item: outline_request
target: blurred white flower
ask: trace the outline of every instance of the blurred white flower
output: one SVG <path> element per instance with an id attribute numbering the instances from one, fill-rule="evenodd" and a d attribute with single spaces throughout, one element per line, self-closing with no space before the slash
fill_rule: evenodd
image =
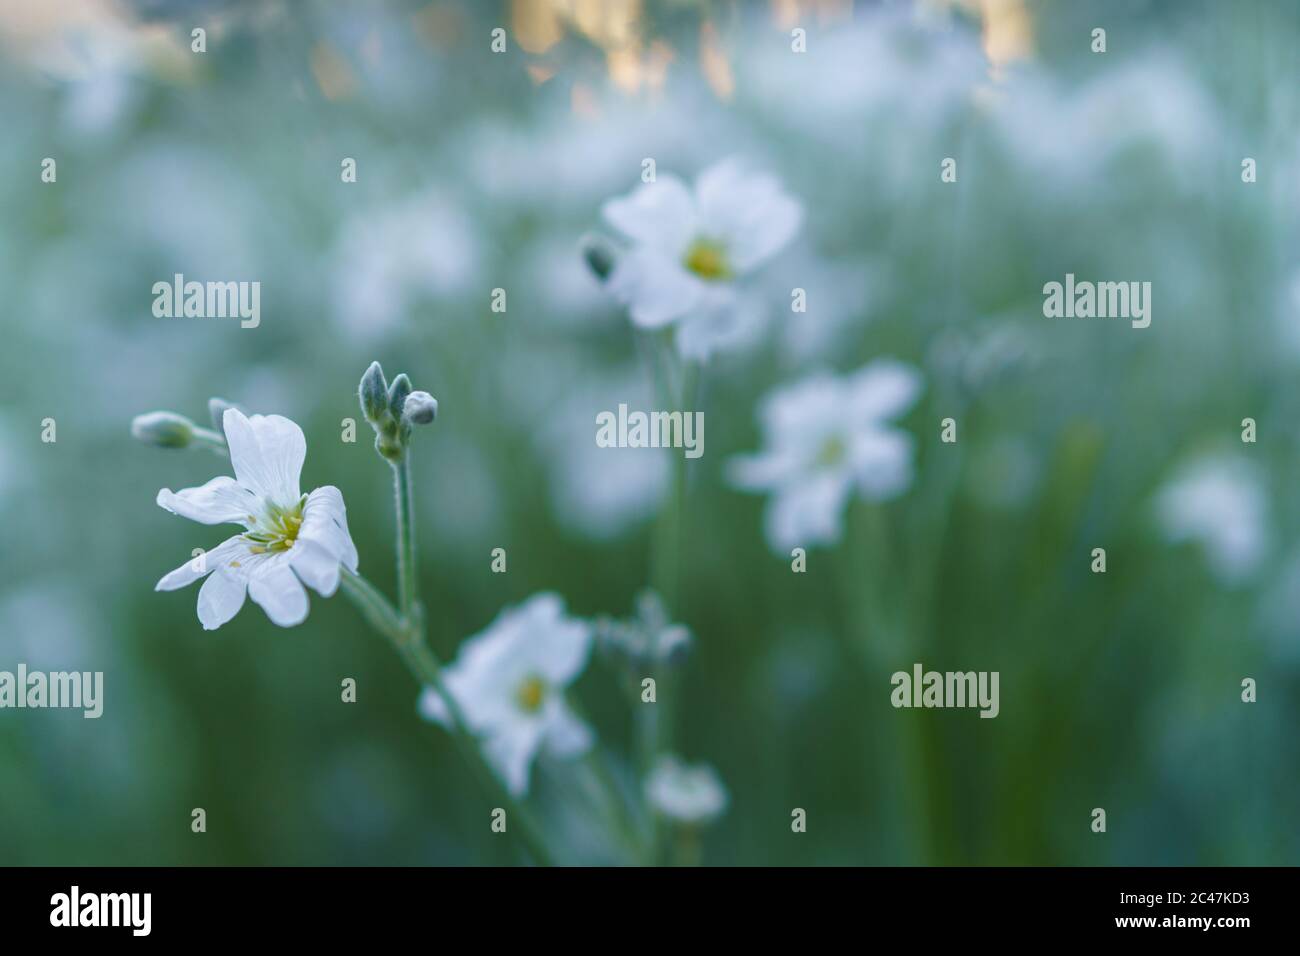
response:
<path id="1" fill-rule="evenodd" d="M 534 595 L 521 605 L 504 610 L 488 628 L 464 642 L 457 659 L 443 671 L 446 688 L 461 708 L 469 730 L 483 739 L 485 754 L 516 797 L 527 792 L 532 761 L 543 745 L 552 756 L 564 758 L 583 754 L 593 744 L 593 733 L 572 711 L 564 699 L 564 690 L 581 674 L 588 661 L 592 644 L 591 628 L 586 622 L 565 616 L 562 598 L 550 592 Z M 425 688 L 418 705 L 423 717 L 449 727 L 450 717 L 442 697 L 432 688 Z"/>
<path id="2" fill-rule="evenodd" d="M 605 219 L 631 242 L 607 280 L 607 288 L 618 301 L 627 306 L 633 322 L 642 328 L 657 329 L 677 323 L 678 344 L 683 353 L 701 359 L 739 333 L 753 316 L 737 293 L 735 281 L 775 255 L 792 239 L 802 222 L 803 210 L 774 177 L 749 172 L 737 160 L 726 160 L 707 169 L 699 178 L 693 192 L 672 174 L 660 174 L 655 182 L 642 184 L 628 196 L 607 201 L 601 209 Z"/>
<path id="3" fill-rule="evenodd" d="M 1057 201 L 1092 196 L 1089 191 L 1069 187 L 1106 174 L 1111 163 L 1135 146 L 1157 149 L 1160 162 L 1150 168 L 1162 178 L 1195 184 L 1209 160 L 1211 146 L 1221 134 L 1220 116 L 1205 88 L 1181 60 L 1157 48 L 1098 74 L 1082 87 L 1060 85 L 1048 72 L 1024 69 L 1001 88 L 1006 98 L 998 101 L 994 118 L 1005 140 L 1010 158 L 1035 174 L 1034 182 L 1046 184 Z"/>
<path id="4" fill-rule="evenodd" d="M 1274 326 L 1277 331 L 1280 342 L 1288 357 L 1300 357 L 1300 272 L 1296 272 L 1285 281 L 1278 295 L 1278 304 L 1275 314 Z"/>
<path id="5" fill-rule="evenodd" d="M 472 218 L 455 202 L 434 189 L 401 200 L 377 211 L 368 210 L 349 219 L 342 228 L 336 252 L 338 264 L 336 272 L 339 323 L 359 339 L 381 336 L 392 331 L 412 305 L 424 298 L 453 297 L 467 293 L 477 282 L 483 256 L 481 237 Z"/>
<path id="6" fill-rule="evenodd" d="M 218 476 L 199 488 L 159 491 L 156 502 L 164 509 L 203 524 L 238 523 L 247 529 L 167 574 L 156 584 L 156 591 L 175 590 L 207 576 L 198 596 L 197 614 L 205 629 L 214 630 L 234 617 L 249 596 L 264 609 L 272 622 L 285 628 L 303 622 L 309 610 L 304 583 L 328 598 L 338 588 L 340 563 L 355 572 L 359 558 L 349 533 L 342 494 L 334 486 L 324 486 L 302 496 L 299 481 L 305 455 L 305 437 L 297 424 L 279 415 L 246 417 L 236 409 L 226 409 L 222 421 L 236 478 Z"/>
<path id="7" fill-rule="evenodd" d="M 1225 455 L 1205 458 L 1190 466 L 1161 489 L 1156 498 L 1156 515 L 1165 535 L 1170 542 L 1192 541 L 1200 545 L 1213 572 L 1226 583 L 1237 583 L 1255 570 L 1267 550 L 1266 497 L 1259 473 L 1253 464 L 1244 458 Z"/>
<path id="8" fill-rule="evenodd" d="M 860 254 L 852 259 L 828 261 L 814 255 L 805 254 L 783 259 L 780 269 L 769 270 L 763 283 L 772 300 L 789 302 L 792 288 L 803 289 L 805 312 L 789 313 L 778 323 L 781 356 L 791 367 L 804 368 L 812 361 L 819 359 L 831 360 L 856 344 L 854 339 L 868 323 L 871 309 L 879 306 L 888 291 L 891 269 Z"/>
<path id="9" fill-rule="evenodd" d="M 650 448 L 601 448 L 594 442 L 595 417 L 603 410 L 614 409 L 622 402 L 633 408 L 652 407 L 653 389 L 635 365 L 605 371 L 580 363 L 571 367 L 569 377 L 557 376 L 547 387 L 558 391 L 549 401 L 540 389 L 531 400 L 537 416 L 533 431 L 538 454 L 546 466 L 548 492 L 553 512 L 565 527 L 594 540 L 611 540 L 654 516 L 665 498 L 671 473 L 670 450 Z"/>
<path id="10" fill-rule="evenodd" d="M 627 620 L 600 619 L 596 623 L 596 640 L 603 650 L 618 657 L 637 668 L 678 661 L 687 653 L 693 640 L 691 632 L 685 626 L 672 621 L 660 595 L 654 590 L 646 590 L 637 595 L 635 614 Z"/>
<path id="11" fill-rule="evenodd" d="M 906 186 L 914 167 L 900 143 L 928 137 L 964 106 L 987 75 L 988 61 L 980 47 L 979 30 L 926 14 L 923 4 L 886 3 L 869 5 L 852 22 L 817 32 L 815 55 L 791 56 L 787 45 L 753 41 L 753 55 L 738 59 L 738 95 L 763 111 L 764 116 L 794 131 L 803 140 L 882 163 L 899 176 L 890 182 Z M 896 108 L 904 100 L 909 105 L 905 112 Z"/>
<path id="12" fill-rule="evenodd" d="M 892 426 L 889 420 L 905 412 L 917 399 L 923 386 L 920 374 L 910 366 L 892 359 L 877 359 L 845 378 L 822 372 L 769 393 L 760 405 L 759 418 L 766 448 L 759 454 L 734 458 L 729 464 L 729 480 L 741 489 L 774 493 L 766 512 L 766 536 L 773 549 L 783 553 L 794 547 L 836 543 L 841 535 L 843 512 L 854 490 L 869 500 L 882 500 L 904 491 L 912 480 L 912 436 Z"/>
<path id="13" fill-rule="evenodd" d="M 728 803 L 728 794 L 716 771 L 709 765 L 688 766 L 674 755 L 663 755 L 657 761 L 646 780 L 646 794 L 648 802 L 655 811 L 674 821 L 690 825 L 702 825 L 712 822 L 724 812 Z"/>

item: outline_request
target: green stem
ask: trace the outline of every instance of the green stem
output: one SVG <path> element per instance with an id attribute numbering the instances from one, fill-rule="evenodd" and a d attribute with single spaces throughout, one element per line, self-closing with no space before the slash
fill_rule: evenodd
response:
<path id="1" fill-rule="evenodd" d="M 651 586 L 659 595 L 671 621 L 680 615 L 687 476 L 683 449 L 669 449 L 671 473 L 667 499 L 654 530 L 651 560 Z M 657 702 L 638 707 L 636 734 L 639 770 L 643 781 L 651 771 L 657 756 L 673 748 L 675 687 L 670 686 L 671 678 L 665 669 L 653 674 L 657 682 Z M 659 402 L 666 411 L 680 411 L 684 417 L 692 413 L 698 369 L 694 363 L 680 361 L 671 335 L 665 335 L 654 344 L 657 355 L 655 383 Z M 657 862 L 665 831 L 657 815 L 651 814 L 651 846 L 647 849 L 650 859 Z"/>
<path id="2" fill-rule="evenodd" d="M 452 724 L 451 738 L 487 792 L 496 792 L 508 818 L 518 822 L 526 848 L 540 866 L 553 866 L 555 861 L 533 816 L 509 792 L 482 755 L 477 739 L 471 734 L 459 704 L 446 688 L 439 662 L 426 643 L 423 610 L 418 600 L 414 532 L 413 501 L 409 456 L 403 453 L 401 460 L 393 463 L 398 534 L 397 552 L 400 613 L 370 582 L 345 567 L 340 567 L 340 587 L 374 629 L 389 639 L 418 682 L 435 690 L 447 708 Z M 195 427 L 193 435 L 196 445 L 228 457 L 229 449 L 224 437 L 215 431 Z"/>
<path id="3" fill-rule="evenodd" d="M 517 822 L 529 852 L 540 866 L 555 866 L 555 859 L 540 834 L 540 829 L 530 812 L 512 796 L 486 762 L 475 738 L 469 730 L 462 709 L 445 685 L 440 664 L 425 642 L 423 632 L 410 628 L 389 601 L 364 578 L 344 568 L 341 572 L 341 589 L 357 606 L 369 624 L 390 640 L 420 685 L 432 687 L 442 700 L 450 716 L 452 740 L 460 753 L 487 792 L 495 792 L 507 814 L 507 819 Z"/>
<path id="4" fill-rule="evenodd" d="M 395 505 L 398 531 L 397 552 L 399 605 L 403 618 L 410 622 L 419 617 L 417 594 L 413 507 L 409 454 L 403 454 L 400 461 L 392 463 L 394 478 Z"/>
<path id="5" fill-rule="evenodd" d="M 686 475 L 684 450 L 670 449 L 671 470 L 668 498 L 660 515 L 654 534 L 651 583 L 660 596 L 671 619 L 680 613 L 679 601 L 686 487 Z M 677 366 L 673 341 L 669 338 L 660 343 L 665 367 L 658 401 L 668 411 L 680 411 L 683 416 L 691 414 L 698 368 L 692 363 Z"/>

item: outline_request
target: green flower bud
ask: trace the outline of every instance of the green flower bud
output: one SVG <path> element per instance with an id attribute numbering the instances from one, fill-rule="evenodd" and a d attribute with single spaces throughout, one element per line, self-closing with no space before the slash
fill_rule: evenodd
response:
<path id="1" fill-rule="evenodd" d="M 400 421 L 402 417 L 405 403 L 412 390 L 412 386 L 409 378 L 405 373 L 401 373 L 392 381 L 387 394 L 387 408 L 393 418 Z"/>
<path id="2" fill-rule="evenodd" d="M 157 411 L 136 416 L 131 423 L 131 432 L 134 438 L 144 443 L 165 448 L 182 448 L 188 446 L 194 438 L 195 424 L 189 419 L 173 412 Z"/>
<path id="3" fill-rule="evenodd" d="M 580 244 L 583 257 L 589 267 L 598 280 L 604 282 L 613 270 L 617 262 L 618 251 L 610 240 L 599 234 L 592 233 L 584 236 Z"/>
<path id="4" fill-rule="evenodd" d="M 382 369 L 378 362 L 372 362 L 361 380 L 359 387 L 359 396 L 361 408 L 367 421 L 378 428 L 384 423 L 388 406 L 387 396 L 388 388 Z"/>
<path id="5" fill-rule="evenodd" d="M 414 391 L 409 394 L 405 401 L 403 412 L 405 420 L 412 424 L 422 425 L 432 423 L 436 418 L 438 407 L 437 401 L 428 393 L 424 391 Z"/>

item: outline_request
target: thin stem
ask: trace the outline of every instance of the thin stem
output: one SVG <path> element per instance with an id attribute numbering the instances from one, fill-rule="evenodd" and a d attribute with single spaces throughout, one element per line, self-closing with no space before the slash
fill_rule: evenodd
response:
<path id="1" fill-rule="evenodd" d="M 341 572 L 341 589 L 357 606 L 368 622 L 391 641 L 412 674 L 421 685 L 432 687 L 442 700 L 450 716 L 452 740 L 487 792 L 495 792 L 509 819 L 517 822 L 529 852 L 540 866 L 556 865 L 554 858 L 541 836 L 537 823 L 528 810 L 511 796 L 497 776 L 486 763 L 476 739 L 468 729 L 464 714 L 455 698 L 446 687 L 439 662 L 425 642 L 423 634 L 409 628 L 392 604 L 372 585 L 359 575 L 344 568 Z"/>
<path id="2" fill-rule="evenodd" d="M 654 531 L 651 561 L 651 585 L 659 595 L 671 621 L 680 615 L 681 576 L 684 550 L 685 509 L 687 482 L 684 449 L 670 449 L 670 484 L 666 501 Z M 657 699 L 655 703 L 638 707 L 636 734 L 639 769 L 643 780 L 651 771 L 658 755 L 673 748 L 676 687 L 668 669 L 655 669 Z M 698 373 L 697 364 L 679 359 L 672 337 L 662 336 L 655 345 L 657 354 L 655 384 L 661 406 L 668 411 L 679 411 L 683 417 L 692 414 Z M 650 814 L 651 843 L 648 856 L 653 863 L 659 858 L 665 829 L 657 814 Z"/>
<path id="3" fill-rule="evenodd" d="M 395 502 L 398 535 L 397 548 L 399 606 L 404 620 L 413 621 L 417 614 L 417 595 L 413 507 L 409 454 L 403 454 L 400 461 L 393 463 Z"/>
<path id="4" fill-rule="evenodd" d="M 477 738 L 470 732 L 467 721 L 459 703 L 446 687 L 439 662 L 426 642 L 423 609 L 418 600 L 413 498 L 409 452 L 404 452 L 399 462 L 393 463 L 396 516 L 398 535 L 397 549 L 399 602 L 403 638 L 396 647 L 412 672 L 424 684 L 433 688 L 446 706 L 452 727 L 454 742 L 483 784 L 491 791 L 496 790 L 508 816 L 518 822 L 530 852 L 540 865 L 554 865 L 554 860 L 532 816 L 524 806 L 515 800 L 484 760 Z"/>
<path id="5" fill-rule="evenodd" d="M 680 612 L 679 600 L 686 491 L 686 475 L 684 450 L 671 449 L 669 453 L 671 462 L 670 484 L 668 498 L 655 530 L 652 559 L 652 584 L 659 594 L 671 619 Z M 659 399 L 666 411 L 680 411 L 683 416 L 694 413 L 689 405 L 693 403 L 698 369 L 694 363 L 678 364 L 671 338 L 660 343 L 665 367 Z"/>
<path id="6" fill-rule="evenodd" d="M 462 709 L 446 687 L 439 662 L 426 643 L 423 610 L 418 600 L 414 532 L 413 501 L 409 457 L 404 453 L 400 461 L 393 464 L 398 537 L 397 552 L 400 612 L 366 579 L 344 567 L 340 566 L 340 589 L 358 608 L 367 622 L 377 631 L 389 639 L 419 683 L 432 687 L 442 700 L 450 716 L 452 740 L 487 792 L 496 792 L 508 819 L 516 820 L 528 851 L 540 866 L 554 866 L 555 861 L 532 814 L 512 796 L 482 755 L 477 739 L 470 733 Z M 193 432 L 194 444 L 228 457 L 229 449 L 224 437 L 216 431 L 196 427 Z"/>

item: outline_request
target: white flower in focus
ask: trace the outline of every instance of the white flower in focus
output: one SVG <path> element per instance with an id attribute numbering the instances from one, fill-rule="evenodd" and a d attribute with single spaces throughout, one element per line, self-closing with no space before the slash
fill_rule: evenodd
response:
<path id="1" fill-rule="evenodd" d="M 688 766 L 675 756 L 666 755 L 659 758 L 646 780 L 646 797 L 653 809 L 667 818 L 687 825 L 702 825 L 712 822 L 724 812 L 728 803 L 728 794 L 715 770 L 709 765 Z"/>
<path id="2" fill-rule="evenodd" d="M 772 492 L 766 513 L 766 535 L 771 546 L 782 554 L 792 548 L 835 543 L 840 538 L 843 512 L 854 491 L 869 500 L 882 500 L 903 492 L 911 482 L 913 439 L 889 422 L 912 406 L 922 390 L 921 375 L 912 367 L 892 359 L 879 359 L 844 378 L 820 372 L 798 383 L 773 390 L 762 402 L 758 413 L 766 447 L 760 454 L 735 457 L 729 464 L 729 479 L 744 490 Z"/>
<path id="3" fill-rule="evenodd" d="M 224 411 L 223 425 L 235 477 L 218 476 L 199 488 L 159 491 L 156 501 L 163 509 L 204 524 L 238 523 L 247 529 L 162 577 L 155 590 L 176 590 L 206 576 L 198 597 L 197 612 L 204 629 L 214 630 L 234 617 L 249 596 L 264 609 L 273 623 L 286 628 L 301 623 L 309 613 L 305 584 L 327 598 L 338 588 L 340 564 L 355 572 L 359 558 L 349 533 L 342 495 L 334 486 L 323 486 L 306 495 L 300 494 L 299 479 L 306 452 L 303 432 L 293 421 L 277 415 L 247 417 L 234 408 Z"/>
<path id="4" fill-rule="evenodd" d="M 591 730 L 570 710 L 563 693 L 585 668 L 593 642 L 589 624 L 565 615 L 561 597 L 549 592 L 535 595 L 521 605 L 504 610 L 488 628 L 464 642 L 456 661 L 443 670 L 446 689 L 460 706 L 469 730 L 482 739 L 486 756 L 501 775 L 511 793 L 518 796 L 527 792 L 532 761 L 541 747 L 560 759 L 584 754 L 594 742 Z M 449 728 L 451 720 L 442 697 L 432 687 L 426 687 L 418 703 L 422 715 Z"/>
<path id="5" fill-rule="evenodd" d="M 1175 478 L 1158 493 L 1155 506 L 1158 520 L 1167 538 L 1172 542 L 1194 541 L 1200 545 L 1212 570 L 1225 582 L 1234 583 L 1246 577 L 1257 567 L 1267 548 L 1266 514 L 1267 503 L 1259 475 L 1249 460 L 1234 457 L 1218 457 L 1201 460 Z"/>
<path id="6" fill-rule="evenodd" d="M 630 195 L 605 202 L 602 216 L 631 242 L 607 280 L 607 288 L 618 301 L 626 306 L 635 325 L 654 330 L 678 322 L 678 347 L 691 357 L 704 358 L 716 347 L 744 334 L 740 326 L 753 318 L 753 312 L 737 294 L 736 281 L 779 252 L 796 233 L 804 216 L 801 205 L 785 193 L 775 177 L 748 172 L 737 160 L 726 160 L 703 171 L 692 192 L 673 174 L 659 175 L 656 182 L 640 184 Z"/>

